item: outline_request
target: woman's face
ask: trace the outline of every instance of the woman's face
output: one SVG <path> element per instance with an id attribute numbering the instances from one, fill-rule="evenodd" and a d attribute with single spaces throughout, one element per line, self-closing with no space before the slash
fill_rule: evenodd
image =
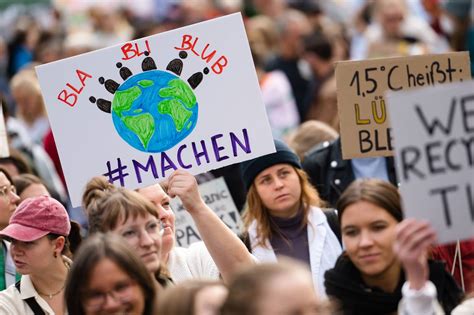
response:
<path id="1" fill-rule="evenodd" d="M 299 314 L 304 315 L 314 315 L 318 314 L 319 303 L 312 282 L 310 272 L 296 271 L 276 276 L 264 285 L 262 296 L 258 298 L 257 307 L 257 315 L 272 315 L 274 314 L 285 315 Z"/>
<path id="2" fill-rule="evenodd" d="M 114 262 L 108 258 L 104 258 L 92 269 L 89 282 L 86 289 L 81 295 L 83 299 L 82 302 L 86 315 L 118 314 L 141 315 L 145 308 L 145 297 L 144 293 L 135 280 L 133 279 Z"/>
<path id="3" fill-rule="evenodd" d="M 48 269 L 50 266 L 54 259 L 54 252 L 59 252 L 60 254 L 62 248 L 58 248 L 57 245 L 58 239 L 54 240 L 50 240 L 47 236 L 45 236 L 34 241 L 29 242 L 25 242 L 13 239 L 11 242 L 11 253 L 17 272 L 24 275 L 33 273 L 39 274 Z"/>
<path id="4" fill-rule="evenodd" d="M 364 276 L 369 277 L 380 276 L 385 274 L 393 268 L 398 268 L 398 263 L 392 248 L 395 240 L 395 229 L 398 222 L 389 212 L 384 209 L 369 202 L 363 201 L 359 201 L 347 207 L 342 214 L 341 221 L 341 228 L 343 240 L 347 254 L 356 267 Z"/>
<path id="5" fill-rule="evenodd" d="M 169 253 L 172 249 L 174 245 L 175 239 L 175 216 L 170 206 L 170 198 L 161 187 L 158 183 L 138 190 L 139 193 L 153 203 L 157 208 L 159 216 L 162 226 L 163 230 L 162 237 L 162 254 L 164 259 L 167 258 Z"/>
<path id="6" fill-rule="evenodd" d="M 270 214 L 274 216 L 288 218 L 293 216 L 297 213 L 300 206 L 301 188 L 299 177 L 294 167 L 288 164 L 277 164 L 270 167 L 258 174 L 254 181 L 254 184 L 257 192 L 262 201 L 263 205 L 270 211 Z"/>
<path id="7" fill-rule="evenodd" d="M 198 291 L 195 297 L 194 308 L 194 315 L 216 315 L 220 314 L 219 310 L 228 294 L 228 291 L 224 285 L 210 285 L 212 286 L 207 286 Z"/>
<path id="8" fill-rule="evenodd" d="M 43 195 L 50 196 L 50 194 L 44 185 L 42 184 L 33 183 L 25 189 L 23 190 L 19 196 L 20 198 L 20 202 L 28 198 L 32 197 L 45 196 Z"/>
<path id="9" fill-rule="evenodd" d="M 15 210 L 18 203 L 20 199 L 16 193 L 16 189 L 8 179 L 3 172 L 0 172 L 0 228 L 3 229 L 9 224 L 9 220 L 11 216 Z"/>
<path id="10" fill-rule="evenodd" d="M 116 226 L 113 232 L 120 234 L 127 242 L 128 244 L 132 246 L 145 264 L 150 273 L 154 273 L 159 270 L 161 255 L 161 237 L 160 224 L 158 218 L 148 213 L 145 217 L 139 215 L 137 218 L 129 217 L 128 220 Z"/>

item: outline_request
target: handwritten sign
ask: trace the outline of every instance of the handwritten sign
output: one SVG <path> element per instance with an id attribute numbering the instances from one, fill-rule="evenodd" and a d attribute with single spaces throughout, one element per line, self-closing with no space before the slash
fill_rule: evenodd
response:
<path id="1" fill-rule="evenodd" d="M 359 61 L 348 61 L 336 63 L 336 72 L 338 107 L 343 158 L 346 159 L 364 157 L 389 156 L 393 155 L 392 135 L 384 95 L 385 91 L 396 91 L 436 85 L 453 82 L 471 80 L 469 56 L 467 52 L 456 52 L 447 54 L 414 56 L 399 58 L 388 58 Z"/>
<path id="2" fill-rule="evenodd" d="M 0 105 L 0 158 L 2 158 L 10 156 L 8 142 L 5 119 L 3 115 L 3 111 L 2 108 L 3 104 L 1 102 Z"/>
<path id="3" fill-rule="evenodd" d="M 474 229 L 474 80 L 461 83 L 457 83 L 405 92 L 387 93 L 388 105 L 395 142 L 395 158 L 398 177 L 401 183 L 400 189 L 403 199 L 406 216 L 429 220 L 436 229 L 440 242 L 448 242 L 472 237 Z"/>
<path id="4" fill-rule="evenodd" d="M 166 178 L 176 169 L 185 169 L 194 174 L 199 173 L 274 152 L 274 147 L 241 15 L 234 14 L 189 26 L 45 65 L 36 68 L 73 206 L 80 204 L 82 189 L 91 177 L 103 174 L 113 183 L 132 189 L 148 185 Z"/>
<path id="5" fill-rule="evenodd" d="M 242 223 L 240 215 L 234 203 L 224 179 L 221 177 L 199 185 L 199 191 L 204 201 L 220 218 L 234 233 L 239 234 L 241 231 Z M 175 221 L 176 239 L 178 246 L 187 247 L 194 242 L 202 240 L 196 226 L 191 216 L 184 208 L 179 198 L 174 198 L 171 202 L 171 206 L 174 211 L 176 219 Z"/>

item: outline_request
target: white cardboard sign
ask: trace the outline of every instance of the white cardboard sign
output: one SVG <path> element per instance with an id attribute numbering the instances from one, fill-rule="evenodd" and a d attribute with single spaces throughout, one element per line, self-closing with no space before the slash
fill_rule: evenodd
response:
<path id="1" fill-rule="evenodd" d="M 84 186 L 91 177 L 103 174 L 113 183 L 132 189 L 148 185 L 166 178 L 176 169 L 186 169 L 193 175 L 274 152 L 274 145 L 259 87 L 241 15 L 238 13 L 163 33 L 37 67 L 38 74 L 49 118 L 58 149 L 73 206 L 79 205 Z"/>
<path id="2" fill-rule="evenodd" d="M 10 155 L 9 151 L 8 142 L 5 119 L 3 115 L 2 106 L 4 106 L 1 102 L 0 105 L 0 158 L 8 157 Z"/>
<path id="3" fill-rule="evenodd" d="M 470 238 L 474 235 L 474 81 L 456 83 L 404 92 L 387 92 L 388 104 L 395 144 L 395 159 L 406 216 L 429 220 L 438 232 L 438 238 L 441 243 Z"/>
<path id="4" fill-rule="evenodd" d="M 242 223 L 240 215 L 234 203 L 224 179 L 221 177 L 199 185 L 199 191 L 204 201 L 219 217 L 234 233 L 239 234 L 241 231 Z M 201 237 L 191 216 L 184 208 L 179 198 L 175 198 L 171 201 L 171 205 L 176 217 L 175 224 L 177 246 L 186 247 L 195 242 L 201 240 Z"/>

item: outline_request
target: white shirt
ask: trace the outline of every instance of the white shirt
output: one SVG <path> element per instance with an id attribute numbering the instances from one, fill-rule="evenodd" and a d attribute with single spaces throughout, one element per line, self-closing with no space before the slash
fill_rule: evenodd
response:
<path id="1" fill-rule="evenodd" d="M 6 287 L 7 289 L 10 285 L 15 284 L 16 280 L 15 275 L 16 277 L 16 269 L 12 258 L 10 252 L 10 243 L 6 241 L 3 241 L 3 245 L 5 249 L 5 281 Z"/>
<path id="2" fill-rule="evenodd" d="M 191 244 L 188 248 L 178 247 L 174 247 L 171 251 L 169 255 L 167 267 L 174 282 L 177 283 L 191 279 L 199 279 L 218 280 L 220 274 L 218 269 L 207 249 L 203 241 Z"/>
<path id="3" fill-rule="evenodd" d="M 54 311 L 53 311 L 49 305 L 38 293 L 35 289 L 28 275 L 23 275 L 21 281 L 20 290 L 21 288 L 21 294 L 14 285 L 9 286 L 6 290 L 0 292 L 0 315 L 34 315 L 32 310 L 24 300 L 31 297 L 35 298 L 41 308 L 42 308 L 46 315 L 55 315 Z M 68 314 L 66 310 L 65 314 Z"/>
<path id="4" fill-rule="evenodd" d="M 338 239 L 329 226 L 326 216 L 320 208 L 315 207 L 311 207 L 308 217 L 308 228 L 307 226 L 310 258 L 310 267 L 312 275 L 314 288 L 318 294 L 322 297 L 326 296 L 324 284 L 324 273 L 328 270 L 334 267 L 337 259 L 342 252 L 342 249 Z M 250 226 L 248 230 L 253 255 L 261 262 L 276 262 L 277 258 L 269 240 L 266 240 L 266 247 L 256 245 L 257 241 L 256 229 L 257 225 L 255 220 Z"/>

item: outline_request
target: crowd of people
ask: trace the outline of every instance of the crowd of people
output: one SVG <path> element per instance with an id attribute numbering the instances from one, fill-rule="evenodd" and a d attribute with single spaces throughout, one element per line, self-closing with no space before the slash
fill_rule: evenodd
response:
<path id="1" fill-rule="evenodd" d="M 219 0 L 143 1 L 135 7 L 147 5 L 145 10 L 135 10 L 131 1 L 93 1 L 80 10 L 66 1 L 53 1 L 54 5 L 14 6 L 4 8 L 0 16 L 11 23 L 0 30 L 0 95 L 10 154 L 0 159 L 0 314 L 171 314 L 217 315 L 316 314 L 474 314 L 474 239 L 451 244 L 437 245 L 435 231 L 427 222 L 405 217 L 393 157 L 343 159 L 339 134 L 335 68 L 336 61 L 469 50 L 474 57 L 474 3 L 469 0 L 448 1 L 428 0 L 350 0 L 342 1 L 292 0 Z M 73 208 L 68 197 L 66 183 L 34 67 L 38 65 L 239 11 L 243 16 L 257 76 L 277 152 L 195 176 L 178 169 L 166 180 L 134 190 L 113 186 L 102 176 L 92 177 L 84 188 L 81 207 Z M 199 184 L 223 176 L 243 221 L 242 234 L 236 235 L 205 202 L 198 189 Z M 176 220 L 171 204 L 172 198 L 179 198 L 192 219 L 202 240 L 185 247 L 178 246 L 176 239 Z"/>

